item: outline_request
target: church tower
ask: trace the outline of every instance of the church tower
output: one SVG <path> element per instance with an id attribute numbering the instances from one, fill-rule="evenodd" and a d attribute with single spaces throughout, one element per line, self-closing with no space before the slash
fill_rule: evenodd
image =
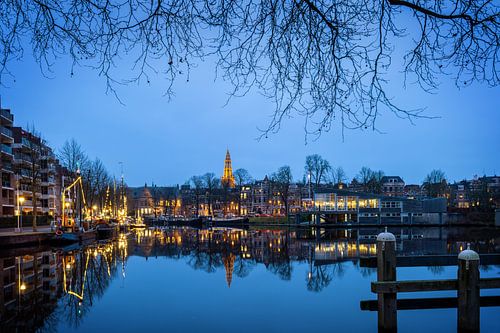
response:
<path id="1" fill-rule="evenodd" d="M 235 180 L 232 171 L 232 164 L 230 155 L 229 150 L 227 150 L 225 159 L 224 168 L 223 174 L 221 178 L 221 183 L 226 186 L 233 188 L 235 187 Z"/>

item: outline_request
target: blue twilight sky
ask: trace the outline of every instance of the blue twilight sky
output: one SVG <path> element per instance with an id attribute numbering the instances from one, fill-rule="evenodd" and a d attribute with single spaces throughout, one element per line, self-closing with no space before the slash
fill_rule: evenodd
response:
<path id="1" fill-rule="evenodd" d="M 434 94 L 423 93 L 417 86 L 410 85 L 405 89 L 401 88 L 401 74 L 391 76 L 390 93 L 399 104 L 410 107 L 427 107 L 426 114 L 440 118 L 419 120 L 413 125 L 390 114 L 383 114 L 378 124 L 384 135 L 370 130 L 346 132 L 344 141 L 339 133 L 327 133 L 318 140 L 305 143 L 303 127 L 304 119 L 298 116 L 287 120 L 279 133 L 261 141 L 255 140 L 259 135 L 258 127 L 264 127 L 273 111 L 273 104 L 255 91 L 224 106 L 230 86 L 221 80 L 215 81 L 213 62 L 198 62 L 198 67 L 193 69 L 189 83 L 181 78 L 175 85 L 175 96 L 170 102 L 163 94 L 168 82 L 160 75 L 152 78 L 150 84 L 133 84 L 119 88 L 119 93 L 125 105 L 121 105 L 114 96 L 106 94 L 105 81 L 94 71 L 76 67 L 73 78 L 69 64 L 65 58 L 56 63 L 49 78 L 45 77 L 27 52 L 24 60 L 9 64 L 16 80 L 1 88 L 2 107 L 11 109 L 15 117 L 15 124 L 24 126 L 32 122 L 57 151 L 67 138 L 75 138 L 91 157 L 100 157 L 112 173 L 120 175 L 119 161 L 124 162 L 126 182 L 134 186 L 152 182 L 163 185 L 184 183 L 189 177 L 211 171 L 218 175 L 222 173 L 226 147 L 230 149 L 234 168 L 247 168 L 254 178 L 261 178 L 285 164 L 290 165 L 296 179 L 302 178 L 305 156 L 314 153 L 322 154 L 334 166 L 342 166 L 351 180 L 363 165 L 382 170 L 387 174 L 402 176 L 407 183 L 419 183 L 432 168 L 442 168 L 450 180 L 469 178 L 476 175 L 500 173 L 499 89 L 478 84 L 458 91 L 451 78 L 442 77 L 440 89 Z M 118 69 L 127 74 L 127 65 Z"/>

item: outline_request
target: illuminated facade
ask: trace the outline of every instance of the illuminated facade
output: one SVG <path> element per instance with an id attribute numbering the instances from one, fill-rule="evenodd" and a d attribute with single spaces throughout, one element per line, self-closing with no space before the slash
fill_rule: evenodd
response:
<path id="1" fill-rule="evenodd" d="M 235 186 L 235 181 L 232 170 L 232 164 L 230 155 L 229 150 L 227 150 L 225 159 L 224 168 L 223 174 L 221 178 L 221 183 L 226 186 L 230 188 L 234 188 Z"/>
<path id="2" fill-rule="evenodd" d="M 441 223 L 446 210 L 446 204 L 443 205 L 443 200 L 418 200 L 401 197 L 388 196 L 349 191 L 337 189 L 317 191 L 314 195 L 314 206 L 309 210 L 320 212 L 321 218 L 329 223 L 346 222 L 369 223 L 393 223 L 432 222 Z"/>

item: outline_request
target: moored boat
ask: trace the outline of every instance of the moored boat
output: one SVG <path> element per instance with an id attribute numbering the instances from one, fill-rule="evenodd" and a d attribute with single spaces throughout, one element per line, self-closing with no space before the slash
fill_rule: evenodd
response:
<path id="1" fill-rule="evenodd" d="M 170 220 L 167 222 L 169 226 L 183 226 L 201 229 L 203 226 L 203 222 L 202 218 L 195 218 L 191 219 L 174 219 Z"/>
<path id="2" fill-rule="evenodd" d="M 231 228 L 231 227 L 243 229 L 241 228 L 248 228 L 249 226 L 249 219 L 245 217 L 243 218 L 238 218 L 222 219 L 214 218 L 210 220 L 207 221 L 208 226 L 213 227 L 226 227 Z"/>
<path id="3" fill-rule="evenodd" d="M 99 223 L 96 225 L 97 239 L 107 239 L 112 238 L 117 235 L 116 234 L 116 229 L 117 229 L 114 225 L 107 223 Z"/>
<path id="4" fill-rule="evenodd" d="M 85 231 L 74 231 L 64 232 L 60 230 L 52 237 L 52 241 L 58 243 L 70 243 L 83 242 L 92 240 L 96 240 L 97 234 L 96 230 L 92 229 Z"/>

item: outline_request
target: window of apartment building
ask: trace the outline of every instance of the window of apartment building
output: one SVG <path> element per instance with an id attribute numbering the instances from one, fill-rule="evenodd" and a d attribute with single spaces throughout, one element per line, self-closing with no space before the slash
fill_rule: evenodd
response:
<path id="1" fill-rule="evenodd" d="M 11 187 L 10 176 L 10 174 L 6 173 L 2 173 L 2 186 L 5 187 Z"/>
<path id="2" fill-rule="evenodd" d="M 385 201 L 383 202 L 382 203 L 382 208 L 400 208 L 401 206 L 401 202 L 397 201 Z"/>
<path id="3" fill-rule="evenodd" d="M 42 185 L 41 190 L 42 195 L 47 195 L 48 193 L 48 187 L 44 186 L 43 187 Z"/>

